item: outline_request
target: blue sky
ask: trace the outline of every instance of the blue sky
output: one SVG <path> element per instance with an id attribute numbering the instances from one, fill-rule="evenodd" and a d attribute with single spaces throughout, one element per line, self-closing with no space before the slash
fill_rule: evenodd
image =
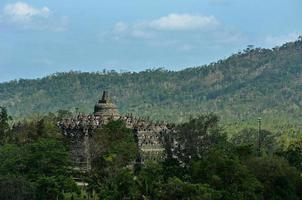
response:
<path id="1" fill-rule="evenodd" d="M 26 0 L 22 1 L 0 0 L 0 82 L 23 78 L 37 78 L 57 72 L 74 70 L 87 71 L 101 71 L 105 69 L 121 71 L 139 71 L 150 68 L 164 67 L 173 70 L 178 70 L 188 67 L 203 65 L 226 57 L 243 49 L 250 44 L 260 47 L 272 47 L 288 41 L 292 41 L 302 34 L 302 0 L 296 0 L 140 0 L 38 0 Z"/>

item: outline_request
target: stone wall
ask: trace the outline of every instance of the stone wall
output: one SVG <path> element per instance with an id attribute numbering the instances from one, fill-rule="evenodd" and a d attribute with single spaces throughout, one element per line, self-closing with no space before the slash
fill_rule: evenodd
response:
<path id="1" fill-rule="evenodd" d="M 70 152 L 72 161 L 75 167 L 83 171 L 90 170 L 90 159 L 89 140 L 94 132 L 94 130 L 100 127 L 108 122 L 108 120 L 103 120 L 101 116 L 87 115 L 79 115 L 72 118 L 66 119 L 58 123 L 58 126 L 61 128 L 64 135 L 70 143 Z M 147 160 L 155 160 L 163 158 L 163 151 L 164 151 L 161 133 L 166 132 L 169 130 L 166 123 L 153 123 L 152 121 L 140 118 L 135 117 L 131 115 L 127 115 L 125 116 L 120 116 L 117 120 L 124 121 L 127 127 L 133 130 L 133 135 L 137 140 L 137 144 L 140 150 L 140 158 L 138 159 L 140 162 L 144 162 Z"/>

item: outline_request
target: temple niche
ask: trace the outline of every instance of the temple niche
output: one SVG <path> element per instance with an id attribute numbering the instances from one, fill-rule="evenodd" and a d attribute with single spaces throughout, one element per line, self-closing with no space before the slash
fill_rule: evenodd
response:
<path id="1" fill-rule="evenodd" d="M 82 171 L 89 171 L 91 167 L 90 160 L 89 140 L 93 134 L 94 130 L 109 122 L 111 120 L 120 120 L 124 121 L 127 127 L 133 130 L 133 137 L 135 137 L 140 150 L 140 154 L 136 161 L 143 163 L 147 160 L 152 160 L 161 159 L 163 156 L 163 145 L 161 135 L 162 133 L 166 133 L 172 131 L 168 124 L 163 122 L 159 123 L 160 122 L 155 123 L 147 119 L 136 117 L 131 114 L 124 115 L 120 115 L 115 104 L 110 101 L 108 94 L 108 92 L 104 91 L 100 100 L 96 104 L 94 108 L 94 113 L 90 115 L 83 115 L 79 114 L 73 118 L 64 119 L 58 123 L 59 127 L 61 128 L 64 135 L 70 142 L 70 153 L 74 167 Z"/>

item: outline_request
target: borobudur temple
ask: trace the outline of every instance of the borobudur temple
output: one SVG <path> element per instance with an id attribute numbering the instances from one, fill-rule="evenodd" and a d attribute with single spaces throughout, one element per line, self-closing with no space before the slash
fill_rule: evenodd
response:
<path id="1" fill-rule="evenodd" d="M 163 141 L 161 135 L 170 132 L 172 129 L 168 123 L 162 122 L 154 122 L 145 118 L 133 116 L 132 114 L 120 115 L 116 106 L 113 102 L 111 102 L 106 91 L 104 91 L 101 99 L 97 103 L 94 108 L 94 113 L 89 115 L 78 114 L 73 117 L 64 119 L 57 124 L 61 129 L 63 134 L 70 142 L 70 151 L 72 162 L 75 168 L 82 171 L 88 171 L 91 169 L 90 142 L 91 137 L 96 129 L 106 124 L 112 120 L 120 120 L 125 122 L 126 126 L 131 129 L 140 151 L 136 162 L 144 163 L 147 160 L 152 160 L 161 159 L 164 155 Z"/>

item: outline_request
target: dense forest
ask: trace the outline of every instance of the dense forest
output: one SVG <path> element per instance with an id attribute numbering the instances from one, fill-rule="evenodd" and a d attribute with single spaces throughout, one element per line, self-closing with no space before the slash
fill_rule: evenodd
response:
<path id="1" fill-rule="evenodd" d="M 148 116 L 155 120 L 175 121 L 180 123 L 185 121 L 191 116 L 195 116 L 201 112 L 214 112 L 221 116 L 223 122 L 256 122 L 257 117 L 262 117 L 264 125 L 269 123 L 274 125 L 289 122 L 298 124 L 302 117 L 302 95 L 301 91 L 302 87 L 302 36 L 297 40 L 272 49 L 267 49 L 250 47 L 227 58 L 205 66 L 189 68 L 179 71 L 171 71 L 163 69 L 152 69 L 140 72 L 130 72 L 120 73 L 113 71 L 107 71 L 92 73 L 73 72 L 57 73 L 37 80 L 26 80 L 22 79 L 0 84 L 0 105 L 7 107 L 10 114 L 16 118 L 27 117 L 35 113 L 44 114 L 62 109 L 73 111 L 78 107 L 80 112 L 88 113 L 92 111 L 94 105 L 104 89 L 108 90 L 112 100 L 117 104 L 121 113 L 131 113 L 142 116 Z"/>
<path id="2" fill-rule="evenodd" d="M 72 167 L 68 151 L 69 141 L 63 138 L 55 123 L 64 116 L 60 114 L 50 114 L 27 120 L 12 125 L 13 120 L 8 114 L 5 108 L 0 108 L 0 196 L 2 200 L 57 200 L 61 199 L 72 200 L 98 199 L 115 200 L 129 199 L 138 200 L 187 200 L 256 200 L 261 199 L 265 200 L 288 199 L 295 200 L 302 199 L 302 181 L 301 177 L 302 169 L 302 142 L 301 137 L 285 141 L 278 140 L 278 136 L 267 130 L 244 129 L 239 131 L 230 138 L 222 127 L 217 115 L 200 113 L 196 118 L 192 118 L 186 122 L 175 125 L 175 133 L 162 135 L 165 152 L 164 158 L 157 161 L 147 161 L 143 163 L 133 163 L 138 151 L 132 132 L 122 121 L 112 121 L 93 132 L 94 154 L 91 172 L 80 172 Z M 83 186 L 76 184 L 74 177 L 80 177 L 87 184 Z"/>

